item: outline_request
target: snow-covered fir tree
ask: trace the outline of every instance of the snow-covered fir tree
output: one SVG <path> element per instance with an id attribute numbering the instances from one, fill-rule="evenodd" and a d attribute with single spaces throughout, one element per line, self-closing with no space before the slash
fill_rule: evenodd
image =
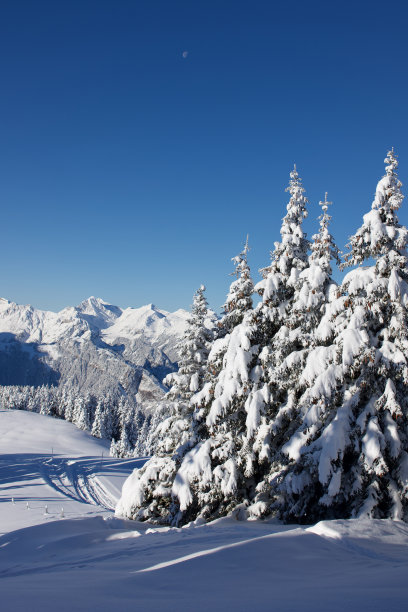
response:
<path id="1" fill-rule="evenodd" d="M 65 420 L 72 422 L 74 413 L 75 403 L 75 398 L 71 388 L 66 388 L 68 389 L 63 388 L 62 393 L 62 398 L 63 412 Z"/>
<path id="2" fill-rule="evenodd" d="M 224 314 L 220 322 L 219 327 L 227 333 L 231 331 L 235 326 L 241 323 L 246 312 L 252 309 L 253 305 L 252 297 L 254 292 L 254 287 L 247 259 L 249 248 L 247 236 L 244 248 L 240 254 L 232 258 L 235 269 L 233 275 L 237 277 L 231 284 L 229 290 L 223 309 Z"/>
<path id="3" fill-rule="evenodd" d="M 205 286 L 201 285 L 194 295 L 192 308 L 183 337 L 178 345 L 180 358 L 178 371 L 167 376 L 165 380 L 166 384 L 171 385 L 171 390 L 168 395 L 169 399 L 176 398 L 182 400 L 188 400 L 200 387 L 205 374 L 208 355 L 215 335 L 215 322 L 204 294 Z"/>
<path id="4" fill-rule="evenodd" d="M 136 423 L 138 428 L 138 434 L 133 453 L 133 457 L 151 456 L 162 451 L 164 434 L 163 433 L 166 429 L 169 423 L 168 419 L 174 416 L 175 411 L 174 402 L 164 400 L 156 406 L 153 413 L 145 416 L 139 413 L 136 419 Z"/>
<path id="5" fill-rule="evenodd" d="M 75 399 L 72 422 L 80 429 L 87 430 L 91 430 L 91 421 L 89 408 L 87 400 L 84 396 L 80 395 Z"/>
<path id="6" fill-rule="evenodd" d="M 165 399 L 163 410 L 169 412 L 170 416 L 160 426 L 160 433 L 161 441 L 157 450 L 161 453 L 168 453 L 180 446 L 184 445 L 191 437 L 193 407 L 190 400 L 194 394 L 203 384 L 206 376 L 208 355 L 217 333 L 216 321 L 204 295 L 205 288 L 202 284 L 195 294 L 193 300 L 193 304 L 187 327 L 179 346 L 180 359 L 178 372 L 168 375 L 164 382 L 172 385 Z"/>
<path id="7" fill-rule="evenodd" d="M 261 271 L 264 278 L 256 287 L 263 299 L 262 308 L 262 313 L 265 323 L 272 322 L 274 333 L 270 335 L 270 339 L 261 357 L 263 367 L 273 364 L 279 364 L 290 351 L 298 332 L 291 333 L 291 328 L 296 327 L 297 317 L 293 320 L 295 313 L 293 306 L 296 290 L 301 288 L 305 283 L 301 273 L 308 267 L 308 257 L 309 243 L 302 229 L 302 223 L 307 215 L 307 200 L 304 194 L 304 188 L 295 167 L 290 176 L 290 183 L 287 189 L 291 196 L 287 208 L 287 213 L 283 220 L 281 230 L 281 242 L 276 242 L 270 265 Z"/>
<path id="8" fill-rule="evenodd" d="M 105 403 L 104 399 L 100 398 L 97 402 L 96 408 L 95 415 L 92 427 L 91 434 L 95 437 L 108 440 L 112 438 L 113 428 L 113 413 L 110 406 Z"/>
<path id="9" fill-rule="evenodd" d="M 52 416 L 56 414 L 55 405 L 54 394 L 49 387 L 45 386 L 41 386 L 35 394 L 28 392 L 27 394 L 28 404 L 25 409 L 35 409 L 38 405 L 40 414 L 48 416 Z M 36 399 L 33 398 L 36 396 Z"/>
<path id="10" fill-rule="evenodd" d="M 300 225 L 306 215 L 304 190 L 295 168 L 289 184 L 290 199 L 281 230 L 282 242 L 276 244 L 270 267 L 264 270 L 264 280 L 260 287 L 264 300 L 252 311 L 246 311 L 242 320 L 224 339 L 226 346 L 221 369 L 215 385 L 207 385 L 195 395 L 191 403 L 196 406 L 189 440 L 175 451 L 170 471 L 169 462 L 153 460 L 145 471 L 135 472 L 126 483 L 117 510 L 119 514 L 177 524 L 202 516 L 206 519 L 224 514 L 240 504 L 247 503 L 256 496 L 256 486 L 267 470 L 262 451 L 254 452 L 254 443 L 263 424 L 261 418 L 270 399 L 269 388 L 263 377 L 259 356 L 263 348 L 267 347 L 285 319 L 287 302 L 293 298 L 295 285 L 301 272 L 307 265 L 308 243 Z"/>
<path id="11" fill-rule="evenodd" d="M 231 284 L 224 308 L 224 315 L 218 322 L 205 302 L 206 311 L 200 319 L 211 332 L 211 336 L 206 332 L 207 337 L 205 359 L 200 361 L 201 368 L 200 387 L 205 383 L 208 387 L 216 378 L 215 373 L 220 371 L 226 343 L 225 335 L 241 322 L 246 312 L 252 309 L 253 284 L 247 259 L 249 248 L 247 239 L 245 246 L 240 254 L 232 258 L 235 269 L 233 275 L 237 277 Z M 180 374 L 188 369 L 183 361 L 184 356 L 191 362 L 191 354 L 186 351 L 181 360 L 179 372 L 169 375 L 164 382 L 173 385 L 165 400 L 158 405 L 152 416 L 146 419 L 139 439 L 134 450 L 134 456 L 142 456 L 154 453 L 165 454 L 184 443 L 189 438 L 191 425 L 191 412 L 194 406 L 184 405 L 187 397 L 194 397 L 193 392 L 185 382 L 182 394 L 180 391 Z M 194 318 L 195 304 L 190 318 L 197 330 L 197 322 Z M 187 328 L 185 336 L 191 338 L 194 329 Z M 209 347 L 213 356 L 209 361 L 208 352 Z M 189 416 L 186 420 L 183 415 L 186 410 Z M 203 294 L 198 295 L 201 303 Z M 185 399 L 182 401 L 183 394 Z"/>
<path id="12" fill-rule="evenodd" d="M 302 183 L 295 166 L 290 176 L 289 191 L 291 197 L 287 206 L 287 213 L 282 222 L 281 241 L 276 243 L 270 266 L 261 270 L 264 280 L 256 286 L 262 297 L 257 321 L 263 334 L 257 364 L 252 373 L 252 377 L 256 382 L 245 404 L 247 414 L 246 433 L 239 460 L 245 467 L 245 474 L 251 483 L 250 492 L 244 500 L 246 505 L 250 505 L 251 514 L 257 516 L 266 510 L 262 480 L 268 472 L 276 447 L 279 443 L 279 430 L 285 429 L 294 414 L 297 380 L 300 375 L 302 357 L 297 362 L 287 359 L 288 367 L 282 370 L 282 364 L 294 351 L 303 354 L 310 341 L 310 327 L 306 322 L 310 315 L 307 297 L 309 293 L 314 296 L 316 283 L 310 274 L 310 262 L 308 257 L 309 243 L 301 225 L 307 214 L 307 201 Z M 306 312 L 306 319 L 299 311 Z"/>
<path id="13" fill-rule="evenodd" d="M 292 461 L 285 471 L 276 473 L 271 482 L 280 495 L 276 504 L 284 519 L 308 522 L 323 518 L 359 516 L 406 518 L 408 478 L 407 404 L 408 378 L 407 360 L 408 348 L 407 309 L 408 304 L 407 229 L 400 225 L 396 213 L 402 203 L 401 184 L 396 175 L 397 161 L 394 151 L 390 151 L 386 159 L 386 174 L 378 183 L 371 211 L 364 216 L 363 224 L 350 239 L 350 250 L 346 258 L 348 265 L 360 265 L 345 276 L 340 292 L 330 304 L 315 334 L 332 339 L 330 344 L 316 347 L 308 356 L 302 378 L 307 387 L 300 401 L 303 408 L 302 424 L 283 449 Z"/>
<path id="14" fill-rule="evenodd" d="M 319 232 L 312 237 L 311 252 L 306 265 L 299 273 L 298 262 L 292 270 L 291 276 L 286 279 L 287 291 L 287 298 L 284 303 L 285 309 L 285 317 L 279 330 L 272 339 L 270 345 L 264 349 L 261 358 L 265 378 L 269 383 L 273 399 L 271 403 L 272 409 L 266 417 L 273 424 L 271 432 L 276 436 L 278 423 L 280 429 L 286 421 L 293 419 L 300 376 L 310 348 L 320 342 L 314 333 L 324 314 L 330 298 L 337 286 L 332 279 L 331 260 L 340 263 L 339 251 L 329 230 L 330 216 L 328 212 L 327 192 L 324 201 L 320 202 L 323 213 L 319 218 L 320 224 Z M 294 269 L 297 271 L 292 281 Z"/>
<path id="15" fill-rule="evenodd" d="M 171 486 L 182 458 L 186 451 L 193 446 L 196 440 L 193 424 L 191 398 L 203 382 L 205 376 L 208 354 L 216 333 L 216 321 L 204 295 L 205 288 L 202 284 L 194 296 L 192 309 L 186 330 L 180 344 L 180 359 L 178 372 L 167 376 L 164 383 L 172 386 L 159 409 L 158 416 L 170 415 L 155 426 L 152 419 L 153 430 L 151 436 L 155 440 L 156 454 L 139 470 L 134 472 L 124 485 L 131 498 L 131 511 L 127 513 L 133 517 L 143 519 L 150 518 L 158 522 L 168 522 L 169 508 L 174 506 L 171 494 Z M 124 508 L 117 512 L 126 513 Z"/>
<path id="16" fill-rule="evenodd" d="M 244 248 L 240 254 L 232 258 L 235 269 L 232 275 L 236 276 L 236 280 L 231 283 L 223 309 L 223 315 L 217 325 L 217 332 L 208 357 L 205 376 L 199 392 L 193 397 L 193 404 L 199 407 L 202 403 L 202 398 L 206 398 L 205 403 L 212 401 L 212 397 L 219 373 L 222 369 L 225 355 L 227 352 L 233 329 L 243 321 L 245 315 L 252 311 L 253 305 L 253 301 L 254 287 L 247 259 L 249 249 L 248 236 Z"/>
<path id="17" fill-rule="evenodd" d="M 277 492 L 271 486 L 271 481 L 277 481 L 284 468 L 293 458 L 288 454 L 288 450 L 311 424 L 310 413 L 305 425 L 303 419 L 308 408 L 303 396 L 306 384 L 302 374 L 312 350 L 317 355 L 317 347 L 326 345 L 332 338 L 330 329 L 321 327 L 321 323 L 326 313 L 331 299 L 337 292 L 337 285 L 332 278 L 331 260 L 339 263 L 339 251 L 329 230 L 330 217 L 328 212 L 327 192 L 324 201 L 320 202 L 322 209 L 319 232 L 312 237 L 311 250 L 307 266 L 300 272 L 295 283 L 289 283 L 294 288 L 293 297 L 286 302 L 286 322 L 272 339 L 271 344 L 262 351 L 261 359 L 265 380 L 269 382 L 270 401 L 265 411 L 255 446 L 259 448 L 264 459 L 272 465 L 263 483 L 258 483 L 257 488 L 258 493 L 248 512 L 255 516 L 271 513 L 271 503 Z M 317 414 L 315 405 L 313 415 Z"/>
<path id="18" fill-rule="evenodd" d="M 301 272 L 290 314 L 290 323 L 291 327 L 302 326 L 303 331 L 310 334 L 317 328 L 330 298 L 330 294 L 337 286 L 332 279 L 332 261 L 340 265 L 340 252 L 329 230 L 331 217 L 328 213 L 328 206 L 333 203 L 328 201 L 326 192 L 324 200 L 319 202 L 322 209 L 322 213 L 319 218 L 319 232 L 312 236 L 311 251 L 308 261 L 308 267 Z"/>
<path id="19" fill-rule="evenodd" d="M 138 426 L 138 436 L 133 452 L 133 457 L 140 457 L 151 456 L 155 454 L 156 446 L 151 447 L 148 441 L 153 429 L 152 418 L 152 414 L 145 415 L 141 413 L 138 413 L 137 428 Z M 153 413 L 160 412 L 160 404 Z M 169 416 L 168 413 L 163 419 Z"/>
<path id="20" fill-rule="evenodd" d="M 144 423 L 150 423 L 150 419 L 143 414 L 138 406 L 130 402 L 128 397 L 120 396 L 118 400 L 111 405 L 107 413 L 109 416 L 109 424 L 114 435 L 112 439 L 110 452 L 111 456 L 123 458 L 127 457 L 136 456 L 135 451 L 137 446 L 143 448 L 143 439 L 138 440 L 143 436 L 147 436 L 148 432 L 148 428 L 143 428 Z"/>
<path id="21" fill-rule="evenodd" d="M 122 428 L 120 437 L 118 441 L 112 440 L 110 450 L 110 456 L 118 458 L 132 457 L 134 445 L 132 443 L 131 436 L 129 432 L 129 428 L 125 426 Z"/>

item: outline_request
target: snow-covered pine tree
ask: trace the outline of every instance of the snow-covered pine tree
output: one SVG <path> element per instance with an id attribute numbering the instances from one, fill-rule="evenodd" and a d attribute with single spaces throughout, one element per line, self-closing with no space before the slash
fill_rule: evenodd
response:
<path id="1" fill-rule="evenodd" d="M 154 424 L 154 419 L 152 418 L 152 414 L 147 414 L 138 408 L 137 408 L 135 416 L 135 426 L 137 435 L 132 455 L 134 457 L 148 457 L 155 454 L 156 447 L 155 443 L 150 451 L 150 441 L 152 440 L 153 432 L 153 427 L 159 423 Z M 161 404 L 156 407 L 153 417 L 158 410 L 159 412 Z M 153 442 L 157 442 L 156 438 Z"/>
<path id="2" fill-rule="evenodd" d="M 260 271 L 264 279 L 255 287 L 263 297 L 262 312 L 265 323 L 271 322 L 275 331 L 261 357 L 262 367 L 267 368 L 274 364 L 279 364 L 291 350 L 294 340 L 290 327 L 296 327 L 297 321 L 293 322 L 293 304 L 295 297 L 295 291 L 305 285 L 302 273 L 308 266 L 308 257 L 309 243 L 303 231 L 302 224 L 307 215 L 307 200 L 304 194 L 304 189 L 295 166 L 290 175 L 290 183 L 287 189 L 291 195 L 287 208 L 287 213 L 282 222 L 281 233 L 281 242 L 276 242 L 270 265 Z"/>
<path id="3" fill-rule="evenodd" d="M 118 458 L 126 458 L 132 456 L 133 448 L 132 442 L 129 433 L 129 428 L 125 425 L 122 429 L 120 438 L 116 443 L 113 439 L 110 448 L 110 456 Z"/>
<path id="4" fill-rule="evenodd" d="M 87 403 L 86 398 L 79 394 L 75 399 L 72 422 L 80 429 L 87 431 L 91 430 L 91 424 L 89 412 Z"/>
<path id="5" fill-rule="evenodd" d="M 285 303 L 285 318 L 280 329 L 273 338 L 269 347 L 263 351 L 261 358 L 266 380 L 270 383 L 270 390 L 273 396 L 272 413 L 268 413 L 267 418 L 272 426 L 271 432 L 275 436 L 284 423 L 292 420 L 296 411 L 296 401 L 299 391 L 299 381 L 307 354 L 313 346 L 320 343 L 320 339 L 315 337 L 314 332 L 324 315 L 327 304 L 337 285 L 332 279 L 331 259 L 340 264 L 339 251 L 329 230 L 330 216 L 328 212 L 327 192 L 324 201 L 319 203 L 323 212 L 319 218 L 320 224 L 319 232 L 312 236 L 311 251 L 307 264 L 294 279 L 287 279 L 287 299 Z"/>
<path id="6" fill-rule="evenodd" d="M 215 333 L 215 320 L 204 295 L 205 288 L 202 284 L 194 295 L 192 309 L 185 332 L 179 346 L 180 359 L 178 372 L 168 375 L 164 381 L 166 385 L 171 387 L 160 409 L 161 414 L 169 412 L 170 416 L 157 426 L 153 437 L 161 439 L 157 443 L 156 454 L 139 470 L 135 470 L 125 483 L 117 509 L 118 514 L 140 519 L 149 519 L 164 523 L 169 522 L 169 517 L 174 513 L 169 509 L 174 505 L 171 494 L 171 486 L 182 457 L 187 450 L 193 446 L 196 440 L 192 424 L 193 407 L 190 403 L 190 399 L 204 381 L 207 359 Z"/>
<path id="7" fill-rule="evenodd" d="M 282 226 L 282 242 L 276 244 L 271 266 L 264 270 L 264 280 L 260 287 L 264 300 L 252 311 L 248 311 L 229 335 L 222 368 L 215 386 L 213 397 L 202 394 L 200 398 L 201 408 L 195 410 L 193 428 L 188 443 L 178 448 L 173 463 L 152 460 L 148 471 L 135 472 L 126 482 L 117 509 L 117 514 L 175 524 L 185 523 L 200 516 L 206 519 L 222 515 L 243 503 L 248 504 L 256 494 L 256 487 L 269 467 L 262 449 L 254 454 L 253 445 L 263 424 L 261 418 L 270 400 L 269 388 L 263 377 L 263 373 L 259 360 L 259 353 L 268 346 L 284 320 L 286 303 L 294 294 L 294 285 L 300 273 L 307 265 L 307 253 L 308 243 L 301 228 L 302 221 L 306 215 L 304 191 L 295 168 L 289 185 L 290 199 Z"/>
<path id="8" fill-rule="evenodd" d="M 316 347 L 308 356 L 302 378 L 308 388 L 298 402 L 303 406 L 303 425 L 286 445 L 286 452 L 292 461 L 285 472 L 278 472 L 274 481 L 281 494 L 278 504 L 283 519 L 309 522 L 324 518 L 359 516 L 406 518 L 408 479 L 407 402 L 408 394 L 408 331 L 407 327 L 408 285 L 407 253 L 408 230 L 399 223 L 396 213 L 402 203 L 401 184 L 396 175 L 397 161 L 394 151 L 390 151 L 386 159 L 386 175 L 379 181 L 371 211 L 364 216 L 363 225 L 350 240 L 350 251 L 346 258 L 348 265 L 360 265 L 346 275 L 339 293 L 329 306 L 316 333 L 333 338 L 330 345 Z M 374 259 L 374 265 L 363 267 L 363 263 L 369 264 Z"/>
<path id="9" fill-rule="evenodd" d="M 213 399 L 204 415 L 197 414 L 197 430 L 200 435 L 200 442 L 185 457 L 173 486 L 173 494 L 178 497 L 180 513 L 175 520 L 182 521 L 191 520 L 198 514 L 207 518 L 225 514 L 240 504 L 249 504 L 257 494 L 256 488 L 269 468 L 269 458 L 265 416 L 271 401 L 270 388 L 261 364 L 275 335 L 285 322 L 289 304 L 294 294 L 294 288 L 301 272 L 307 265 L 308 242 L 302 228 L 302 223 L 307 214 L 303 185 L 295 167 L 290 174 L 289 190 L 290 198 L 281 229 L 281 242 L 276 242 L 270 266 L 262 270 L 264 280 L 255 287 L 262 296 L 262 300 L 253 311 L 248 311 L 239 325 L 235 327 L 230 336 L 221 371 L 215 386 Z"/>
<path id="10" fill-rule="evenodd" d="M 165 453 L 163 446 L 163 441 L 164 433 L 167 429 L 168 421 L 166 420 L 175 415 L 175 410 L 174 403 L 163 401 L 156 406 L 153 414 L 143 416 L 140 412 L 140 426 L 133 454 L 134 457 L 145 457 Z"/>
<path id="11" fill-rule="evenodd" d="M 55 416 L 58 418 L 65 419 L 65 403 L 63 397 L 64 399 L 63 387 L 57 387 L 53 389 L 53 390 L 55 410 Z"/>
<path id="12" fill-rule="evenodd" d="M 254 287 L 247 259 L 249 250 L 248 235 L 243 250 L 236 256 L 231 259 L 235 267 L 233 274 L 237 278 L 231 284 L 229 290 L 223 309 L 224 314 L 220 323 L 219 327 L 227 333 L 231 331 L 237 325 L 242 322 L 244 316 L 247 311 L 252 309 L 253 305 L 252 296 L 254 292 Z"/>
<path id="13" fill-rule="evenodd" d="M 105 438 L 104 431 L 104 425 L 103 421 L 104 411 L 104 403 L 100 398 L 97 403 L 94 420 L 92 426 L 91 435 L 98 438 Z M 108 437 L 111 439 L 111 436 Z"/>
<path id="14" fill-rule="evenodd" d="M 187 419 L 181 418 L 183 410 L 181 396 L 193 398 L 193 391 L 189 388 L 188 379 L 180 382 L 180 374 L 187 371 L 186 365 L 191 359 L 191 353 L 181 350 L 180 368 L 178 372 L 167 376 L 165 382 L 173 385 L 165 400 L 158 405 L 153 414 L 145 420 L 142 431 L 134 451 L 134 456 L 148 455 L 153 453 L 166 454 L 187 440 L 191 424 L 191 417 Z M 211 337 L 220 337 L 212 343 L 207 338 L 206 353 L 211 345 L 211 354 L 217 353 L 216 345 L 220 347 L 220 352 L 208 363 L 200 362 L 202 369 L 199 386 L 203 385 L 206 380 L 207 389 L 209 384 L 208 379 L 215 380 L 215 371 L 220 372 L 226 341 L 225 336 L 236 325 L 241 322 L 246 311 L 252 309 L 252 295 L 254 290 L 247 258 L 249 249 L 248 238 L 241 253 L 232 259 L 236 270 L 233 274 L 237 277 L 231 285 L 224 307 L 224 315 L 220 321 L 214 321 L 214 316 L 205 303 L 207 310 L 201 320 L 212 333 Z M 191 339 L 192 329 L 187 328 L 185 336 Z M 190 320 L 194 319 L 195 304 L 194 304 Z M 198 325 L 197 320 L 193 320 L 194 326 Z M 184 338 L 179 346 L 182 350 Z M 200 301 L 203 297 L 198 294 Z M 171 426 L 176 422 L 176 427 Z M 183 431 L 188 434 L 183 436 Z M 179 392 L 182 385 L 182 393 Z M 191 406 L 187 410 L 191 412 Z"/>
<path id="15" fill-rule="evenodd" d="M 209 310 L 207 301 L 204 294 L 205 290 L 205 286 L 201 285 L 194 295 L 192 308 L 190 316 L 187 322 L 187 326 L 182 339 L 178 345 L 179 355 L 179 366 L 178 371 L 167 376 L 165 380 L 166 384 L 171 385 L 171 389 L 168 394 L 169 399 L 189 400 L 192 395 L 200 388 L 206 371 L 206 364 L 212 341 L 213 343 L 215 330 L 211 328 L 211 314 Z"/>
<path id="16" fill-rule="evenodd" d="M 254 287 L 247 259 L 249 250 L 248 236 L 244 248 L 240 254 L 232 258 L 235 269 L 232 275 L 237 278 L 231 283 L 223 309 L 223 315 L 217 326 L 217 336 L 212 344 L 208 358 L 204 383 L 193 397 L 192 402 L 197 408 L 195 415 L 196 419 L 206 412 L 204 406 L 212 402 L 215 389 L 228 347 L 233 329 L 243 321 L 245 315 L 252 311 Z"/>
<path id="17" fill-rule="evenodd" d="M 147 441 L 152 434 L 152 427 L 153 423 L 151 414 L 143 414 L 142 412 L 138 412 L 137 420 L 138 428 L 138 435 L 133 453 L 133 456 L 137 458 L 140 457 L 150 456 L 156 453 L 154 452 L 149 452 L 149 446 Z"/>
<path id="18" fill-rule="evenodd" d="M 112 438 L 109 452 L 110 456 L 116 458 L 120 456 L 119 454 L 120 450 L 120 440 L 117 441 L 113 438 Z"/>
<path id="19" fill-rule="evenodd" d="M 323 212 L 319 218 L 320 224 L 318 233 L 313 235 L 308 265 L 299 274 L 297 280 L 289 285 L 294 287 L 293 297 L 286 302 L 286 322 L 272 340 L 270 347 L 264 350 L 261 356 L 263 362 L 264 376 L 269 383 L 271 401 L 265 413 L 264 422 L 254 448 L 261 448 L 271 461 L 271 470 L 262 484 L 257 486 L 258 494 L 249 512 L 253 515 L 269 514 L 271 510 L 271 500 L 277 495 L 270 482 L 279 480 L 281 473 L 288 470 L 288 463 L 292 466 L 294 458 L 290 452 L 300 440 L 307 439 L 313 420 L 319 418 L 319 412 L 313 402 L 311 412 L 303 395 L 307 385 L 302 374 L 309 355 L 313 351 L 312 363 L 318 353 L 318 348 L 330 343 L 332 339 L 332 328 L 320 326 L 331 299 L 337 292 L 337 285 L 332 279 L 332 260 L 340 264 L 339 251 L 329 230 L 330 216 L 328 212 L 327 192 L 324 201 L 319 202 Z"/>
<path id="20" fill-rule="evenodd" d="M 31 387 L 27 389 L 27 399 L 26 410 L 32 412 L 39 412 L 41 406 L 39 406 L 37 402 L 37 398 L 38 394 L 36 392 L 34 387 Z"/>
<path id="21" fill-rule="evenodd" d="M 254 288 L 247 259 L 249 247 L 247 238 L 243 251 L 232 259 L 235 269 L 236 280 L 231 283 L 224 308 L 224 315 L 218 324 L 218 336 L 213 344 L 209 355 L 204 385 L 191 399 L 191 403 L 195 408 L 193 415 L 193 423 L 195 446 L 191 452 L 193 456 L 204 457 L 209 448 L 207 441 L 211 435 L 214 440 L 214 467 L 218 466 L 217 475 L 217 484 L 214 488 L 214 495 L 208 495 L 208 484 L 203 480 L 204 491 L 197 487 L 195 509 L 200 505 L 204 515 L 209 515 L 219 503 L 218 500 L 226 494 L 228 487 L 225 483 L 234 483 L 235 465 L 233 459 L 227 461 L 224 475 L 220 463 L 224 456 L 234 456 L 234 445 L 232 441 L 236 429 L 234 421 L 243 422 L 232 417 L 232 427 L 225 440 L 226 426 L 222 424 L 222 432 L 220 436 L 215 435 L 215 428 L 212 429 L 212 418 L 226 407 L 223 402 L 230 403 L 231 398 L 225 396 L 233 390 L 226 379 L 232 375 L 231 360 L 235 361 L 234 373 L 238 374 L 237 367 L 241 366 L 242 380 L 238 381 L 244 385 L 247 393 L 249 388 L 249 369 L 244 373 L 248 358 L 251 359 L 252 353 L 248 334 L 252 327 L 247 325 L 253 314 L 252 308 L 253 304 L 252 297 Z M 183 499 L 184 493 L 183 486 L 179 486 L 183 477 L 179 474 L 173 485 L 173 493 L 177 490 Z M 182 521 L 179 508 L 184 508 L 182 502 L 173 518 L 174 522 Z M 227 502 L 230 507 L 238 503 L 235 495 L 231 495 Z M 208 415 L 214 401 L 216 405 L 213 415 Z M 188 449 L 178 449 L 181 458 Z M 190 453 L 182 463 L 186 465 L 190 459 Z M 240 327 L 243 331 L 242 335 L 237 331 Z M 243 350 L 244 345 L 248 351 L 248 355 Z M 187 499 L 189 494 L 186 487 Z M 242 356 L 244 361 L 239 361 Z"/>
<path id="22" fill-rule="evenodd" d="M 64 419 L 70 422 L 73 421 L 75 405 L 75 399 L 73 390 L 69 387 L 64 387 L 61 399 L 63 403 L 63 407 Z"/>
<path id="23" fill-rule="evenodd" d="M 96 410 L 91 432 L 92 435 L 98 438 L 111 440 L 112 436 L 113 428 L 113 415 L 110 406 L 106 404 L 103 398 L 99 398 L 97 401 Z"/>
<path id="24" fill-rule="evenodd" d="M 307 215 L 305 191 L 295 165 L 290 175 L 290 182 L 287 190 L 290 194 L 287 212 L 282 222 L 280 242 L 276 242 L 270 265 L 260 271 L 265 279 L 255 287 L 262 296 L 262 301 L 255 311 L 258 330 L 255 336 L 258 340 L 260 349 L 256 367 L 251 371 L 251 378 L 254 383 L 245 403 L 246 417 L 246 430 L 239 460 L 244 466 L 244 473 L 251 483 L 251 491 L 244 502 L 250 503 L 252 515 L 258 515 L 266 511 L 262 483 L 265 476 L 269 471 L 273 453 L 271 438 L 276 435 L 271 424 L 279 413 L 282 426 L 291 418 L 294 404 L 294 393 L 289 382 L 293 383 L 299 375 L 298 363 L 283 373 L 278 373 L 282 362 L 293 351 L 303 350 L 309 340 L 301 318 L 295 313 L 295 304 L 299 303 L 300 291 L 307 281 L 309 243 L 302 227 L 303 221 Z"/>
<path id="25" fill-rule="evenodd" d="M 332 261 L 340 265 L 340 252 L 329 230 L 331 217 L 328 213 L 328 206 L 333 203 L 328 201 L 326 191 L 324 200 L 319 202 L 322 209 L 322 213 L 319 218 L 319 232 L 312 236 L 311 251 L 308 262 L 308 266 L 300 275 L 300 282 L 295 293 L 293 304 L 291 310 L 291 326 L 301 325 L 304 332 L 311 334 L 318 326 L 324 313 L 331 294 L 338 286 L 332 279 Z"/>
<path id="26" fill-rule="evenodd" d="M 53 389 L 45 385 L 43 385 L 38 388 L 38 394 L 41 399 L 41 403 L 40 414 L 51 416 L 55 416 L 56 412 L 55 409 Z"/>
<path id="27" fill-rule="evenodd" d="M 130 419 L 130 415 L 132 411 L 132 408 L 126 396 L 121 395 L 113 401 L 115 407 L 116 417 L 116 423 L 118 431 L 118 438 L 120 438 L 123 430 Z"/>
<path id="28" fill-rule="evenodd" d="M 165 454 L 173 451 L 178 447 L 184 445 L 191 437 L 192 417 L 193 407 L 190 401 L 195 392 L 202 387 L 206 376 L 208 356 L 216 334 L 216 325 L 213 314 L 209 309 L 207 301 L 204 295 L 205 288 L 202 284 L 194 295 L 192 308 L 183 337 L 179 345 L 180 358 L 178 371 L 167 376 L 163 382 L 171 387 L 163 403 L 162 411 L 169 412 L 170 416 L 160 424 L 160 434 L 162 441 L 158 447 L 159 454 Z"/>

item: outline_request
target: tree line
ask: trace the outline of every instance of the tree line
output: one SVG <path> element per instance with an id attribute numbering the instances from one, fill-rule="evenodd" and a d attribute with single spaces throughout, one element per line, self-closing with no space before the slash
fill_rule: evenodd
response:
<path id="1" fill-rule="evenodd" d="M 99 397 L 90 393 L 83 393 L 72 387 L 63 386 L 59 387 L 42 385 L 37 387 L 31 386 L 0 386 L 0 406 L 4 409 L 25 410 L 69 421 L 81 429 L 90 433 L 95 437 L 111 441 L 110 454 L 115 457 L 146 456 L 152 453 L 152 441 L 149 437 L 150 430 L 156 430 L 158 417 L 161 413 L 147 415 L 130 399 L 123 395 L 110 395 Z"/>

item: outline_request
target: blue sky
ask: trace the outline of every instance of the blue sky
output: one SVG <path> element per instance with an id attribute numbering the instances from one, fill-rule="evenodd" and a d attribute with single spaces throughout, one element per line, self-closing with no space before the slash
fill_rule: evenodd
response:
<path id="1" fill-rule="evenodd" d="M 310 204 L 306 229 L 309 236 L 317 229 L 318 202 L 328 190 L 333 218 L 332 231 L 341 249 L 360 223 L 362 215 L 370 209 L 377 180 L 383 175 L 385 152 L 393 145 L 399 155 L 401 180 L 408 183 L 407 77 L 408 44 L 406 35 L 407 3 L 345 2 L 290 2 L 286 8 L 272 1 L 104 1 L 36 2 L 16 0 L 0 3 L 0 77 L 1 81 L 0 192 L 2 235 L 1 295 L 18 302 L 56 310 L 94 294 L 120 306 L 138 306 L 151 302 L 164 309 L 189 308 L 194 290 L 203 282 L 212 307 L 222 306 L 230 281 L 231 257 L 238 253 L 248 232 L 251 246 L 250 262 L 256 281 L 258 268 L 266 266 L 286 211 L 288 174 L 296 161 Z M 399 219 L 408 224 L 408 214 L 403 207 Z"/>

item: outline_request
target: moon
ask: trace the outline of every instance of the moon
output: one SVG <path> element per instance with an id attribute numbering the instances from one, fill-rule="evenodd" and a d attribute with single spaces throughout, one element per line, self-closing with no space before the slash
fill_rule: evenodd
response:
<path id="1" fill-rule="evenodd" d="M 182 56 L 185 60 L 188 56 L 189 52 L 187 51 L 183 51 Z"/>

